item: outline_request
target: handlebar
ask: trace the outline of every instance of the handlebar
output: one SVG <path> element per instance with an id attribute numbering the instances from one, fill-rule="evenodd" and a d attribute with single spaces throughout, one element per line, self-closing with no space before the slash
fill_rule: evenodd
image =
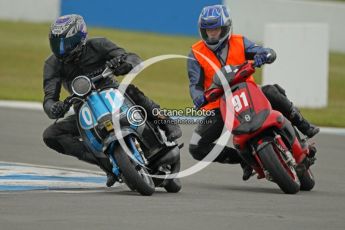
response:
<path id="1" fill-rule="evenodd" d="M 66 97 L 63 101 L 63 109 L 61 113 L 62 117 L 65 113 L 67 113 L 71 106 L 73 105 L 75 99 L 76 100 L 81 101 L 81 97 L 73 93 L 72 95 Z M 106 67 L 101 74 L 98 75 L 94 77 L 90 78 L 91 83 L 94 83 L 101 79 L 104 79 L 113 76 L 113 74 L 112 70 L 108 67 Z M 59 120 L 59 119 L 60 118 L 56 119 L 55 123 Z"/>
<path id="2" fill-rule="evenodd" d="M 100 79 L 104 79 L 113 76 L 113 74 L 112 70 L 108 67 L 106 67 L 101 74 L 98 75 L 94 77 L 90 78 L 90 80 L 93 84 L 94 83 L 100 80 Z M 63 100 L 64 105 L 66 105 L 65 107 L 69 109 L 69 108 L 73 103 L 73 99 L 76 98 L 80 98 L 80 97 L 74 94 L 71 95 L 66 97 L 64 101 Z"/>
<path id="3" fill-rule="evenodd" d="M 98 81 L 99 80 L 103 78 L 107 78 L 113 75 L 113 74 L 112 70 L 108 67 L 107 66 L 101 74 L 94 77 L 90 79 L 93 83 Z"/>
<path id="4" fill-rule="evenodd" d="M 228 81 L 229 85 L 234 85 L 243 82 L 255 72 L 255 68 L 257 68 L 256 64 L 251 62 L 246 62 L 239 66 L 239 67 L 236 73 L 232 72 L 229 74 L 234 74 L 229 77 Z M 221 85 L 213 84 L 212 84 L 210 88 L 205 91 L 204 95 L 207 102 L 211 102 L 215 101 L 224 94 L 223 86 L 222 88 Z"/>

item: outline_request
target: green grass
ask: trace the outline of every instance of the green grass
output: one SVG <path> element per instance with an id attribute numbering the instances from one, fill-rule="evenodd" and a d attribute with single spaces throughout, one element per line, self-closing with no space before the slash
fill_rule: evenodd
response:
<path id="1" fill-rule="evenodd" d="M 44 60 L 50 53 L 48 39 L 49 24 L 38 24 L 19 22 L 0 21 L 0 99 L 35 101 L 42 101 L 43 97 L 42 82 L 42 73 Z M 134 83 L 148 95 L 165 108 L 182 108 L 192 105 L 189 93 L 185 59 L 170 59 L 155 64 L 146 69 L 135 79 Z M 111 39 L 120 46 L 131 52 L 137 53 L 145 60 L 158 55 L 173 54 L 187 55 L 190 50 L 190 46 L 199 38 L 193 37 L 171 36 L 166 36 L 158 34 L 122 31 L 118 30 L 95 28 L 89 28 L 89 37 L 103 36 Z M 329 103 L 328 108 L 322 109 L 302 109 L 303 113 L 308 119 L 317 124 L 330 126 L 345 127 L 345 81 L 344 77 L 345 73 L 345 55 L 333 53 L 330 56 Z M 261 80 L 261 72 L 257 71 L 256 77 Z M 65 92 L 62 97 L 66 96 Z"/>
<path id="2" fill-rule="evenodd" d="M 50 53 L 47 35 L 49 30 L 49 24 L 35 24 L 19 22 L 12 22 L 0 21 L 0 99 L 36 101 L 42 101 L 43 96 L 42 85 L 42 72 L 44 60 Z M 147 94 L 165 107 L 176 107 L 191 106 L 188 90 L 188 80 L 186 76 L 186 59 L 173 59 L 163 61 L 152 66 L 141 73 L 134 82 L 137 85 Z M 191 45 L 198 39 L 196 38 L 165 36 L 147 33 L 129 32 L 116 30 L 91 28 L 89 31 L 89 37 L 104 36 L 114 41 L 120 46 L 131 52 L 138 53 L 144 60 L 158 55 L 171 54 L 178 54 L 187 55 Z"/>
<path id="3" fill-rule="evenodd" d="M 301 109 L 304 115 L 315 123 L 320 124 L 326 126 L 345 127 L 345 55 L 334 53 L 330 55 L 329 78 L 328 107 L 325 109 Z"/>

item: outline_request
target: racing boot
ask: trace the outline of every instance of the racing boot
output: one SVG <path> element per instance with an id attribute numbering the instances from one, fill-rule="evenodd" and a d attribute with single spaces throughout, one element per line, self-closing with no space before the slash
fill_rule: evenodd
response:
<path id="1" fill-rule="evenodd" d="M 43 139 L 48 146 L 57 151 L 64 154 L 76 157 L 80 160 L 98 166 L 106 173 L 107 177 L 107 181 L 106 185 L 109 187 L 113 185 L 117 180 L 116 176 L 112 172 L 112 164 L 108 158 L 97 158 L 88 150 L 79 136 L 72 137 L 68 136 L 65 138 L 49 138 Z"/>
<path id="2" fill-rule="evenodd" d="M 106 186 L 109 187 L 113 186 L 118 179 L 114 173 L 112 171 L 112 166 L 108 158 L 103 158 L 99 159 L 95 159 L 94 163 L 92 164 L 95 164 L 101 168 L 106 174 L 107 177 Z M 90 161 L 89 163 L 91 163 Z"/>
<path id="3" fill-rule="evenodd" d="M 118 179 L 117 178 L 113 173 L 107 173 L 107 177 L 106 186 L 108 187 L 112 187 Z"/>
<path id="4" fill-rule="evenodd" d="M 305 119 L 297 108 L 293 106 L 291 111 L 290 114 L 289 119 L 293 125 L 297 127 L 299 131 L 300 131 L 306 136 L 310 138 L 314 137 L 320 130 L 319 128 L 311 124 Z"/>
<path id="5" fill-rule="evenodd" d="M 106 186 L 109 187 L 113 186 L 118 179 L 116 175 L 112 172 L 112 165 L 109 159 L 107 158 L 100 158 L 102 159 L 98 159 L 98 166 L 105 172 L 107 177 Z"/>
<path id="6" fill-rule="evenodd" d="M 78 157 L 78 159 L 86 162 L 92 164 L 99 166 L 106 174 L 107 177 L 106 186 L 109 187 L 113 186 L 118 179 L 114 174 L 112 171 L 112 165 L 109 159 L 107 158 L 97 158 L 91 153 L 87 151 L 84 151 L 82 155 L 82 157 Z"/>
<path id="7" fill-rule="evenodd" d="M 242 179 L 245 181 L 249 179 L 253 174 L 253 170 L 251 166 L 241 157 L 240 158 L 240 153 L 236 149 L 225 146 L 224 148 L 218 156 L 214 161 L 215 162 L 217 162 L 225 164 L 240 164 L 243 171 L 243 174 Z"/>
<path id="8" fill-rule="evenodd" d="M 243 175 L 242 177 L 243 181 L 247 181 L 253 174 L 253 169 L 250 165 L 243 161 L 240 164 L 243 171 Z"/>
<path id="9" fill-rule="evenodd" d="M 315 146 L 313 145 L 315 144 L 311 144 L 307 147 L 309 148 L 309 153 L 308 157 L 310 158 L 314 158 L 316 154 L 317 150 Z"/>

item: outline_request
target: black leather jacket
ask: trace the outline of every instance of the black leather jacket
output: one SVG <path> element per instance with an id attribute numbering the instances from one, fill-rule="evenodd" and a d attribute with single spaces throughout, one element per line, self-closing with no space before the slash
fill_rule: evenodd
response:
<path id="1" fill-rule="evenodd" d="M 80 75 L 92 76 L 101 73 L 105 66 L 105 62 L 115 57 L 124 55 L 124 61 L 130 64 L 133 68 L 141 62 L 139 56 L 133 53 L 128 53 L 122 48 L 105 38 L 94 38 L 88 40 L 82 50 L 82 52 L 78 59 L 71 62 L 65 63 L 56 58 L 54 55 L 49 56 L 45 62 L 43 73 L 43 78 L 44 98 L 43 107 L 46 114 L 51 118 L 50 109 L 53 104 L 60 99 L 60 93 L 62 85 L 70 94 L 72 92 L 70 86 L 71 83 L 74 78 Z M 109 84 L 114 84 L 114 81 L 110 79 L 100 80 L 99 84 L 105 86 Z"/>

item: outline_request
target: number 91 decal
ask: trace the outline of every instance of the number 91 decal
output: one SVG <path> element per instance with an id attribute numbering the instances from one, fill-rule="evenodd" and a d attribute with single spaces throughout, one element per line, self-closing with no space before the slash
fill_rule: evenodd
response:
<path id="1" fill-rule="evenodd" d="M 240 113 L 241 110 L 246 110 L 249 105 L 246 94 L 244 91 L 239 95 L 233 95 L 232 102 L 234 109 L 237 113 Z"/>

